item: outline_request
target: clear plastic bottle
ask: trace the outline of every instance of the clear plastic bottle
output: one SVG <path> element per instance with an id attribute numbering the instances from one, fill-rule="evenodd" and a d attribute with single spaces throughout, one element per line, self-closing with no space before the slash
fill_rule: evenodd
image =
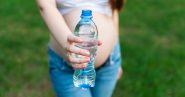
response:
<path id="1" fill-rule="evenodd" d="M 95 83 L 96 74 L 94 66 L 94 62 L 96 54 L 98 42 L 98 31 L 96 26 L 92 19 L 92 11 L 90 10 L 82 10 L 81 19 L 76 26 L 74 33 L 74 35 L 79 37 L 83 39 L 84 41 L 82 43 L 78 43 L 74 45 L 80 48 L 88 50 L 90 53 L 90 60 L 87 64 L 85 68 L 81 69 L 75 69 L 75 71 L 73 77 L 73 82 L 75 87 L 82 87 L 80 88 L 85 89 L 90 87 L 94 87 Z M 76 54 L 75 53 L 75 57 L 78 58 L 84 58 L 85 56 L 80 55 Z"/>

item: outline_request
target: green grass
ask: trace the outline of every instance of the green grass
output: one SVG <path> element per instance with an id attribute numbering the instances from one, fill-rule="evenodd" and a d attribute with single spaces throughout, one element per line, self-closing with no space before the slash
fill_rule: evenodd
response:
<path id="1" fill-rule="evenodd" d="M 120 38 L 123 60 L 124 76 L 119 80 L 113 97 L 185 97 L 185 32 L 185 0 L 147 0 L 143 1 L 139 0 L 127 0 L 125 8 L 120 15 Z M 48 75 L 47 50 L 47 45 L 49 32 L 42 19 L 35 4 L 34 0 L 1 0 L 0 3 L 0 97 L 51 97 L 55 96 L 51 87 Z"/>

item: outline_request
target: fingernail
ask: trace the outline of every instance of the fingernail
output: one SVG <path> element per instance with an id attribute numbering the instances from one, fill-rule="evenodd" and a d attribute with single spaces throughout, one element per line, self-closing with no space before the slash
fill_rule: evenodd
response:
<path id="1" fill-rule="evenodd" d="M 87 61 L 90 61 L 90 58 L 87 58 Z"/>

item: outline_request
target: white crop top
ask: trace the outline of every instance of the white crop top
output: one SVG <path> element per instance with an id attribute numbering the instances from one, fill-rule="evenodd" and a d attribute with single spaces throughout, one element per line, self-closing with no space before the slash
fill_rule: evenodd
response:
<path id="1" fill-rule="evenodd" d="M 109 0 L 56 0 L 58 10 L 59 10 L 61 14 L 65 14 L 73 10 L 78 8 L 79 9 L 89 9 L 93 11 L 94 11 L 110 16 L 112 16 L 112 11 L 111 7 L 109 3 Z"/>

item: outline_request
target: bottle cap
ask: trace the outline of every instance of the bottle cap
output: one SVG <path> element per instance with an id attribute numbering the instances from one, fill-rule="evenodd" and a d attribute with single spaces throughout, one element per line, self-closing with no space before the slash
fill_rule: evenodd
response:
<path id="1" fill-rule="evenodd" d="M 92 18 L 92 11 L 87 9 L 83 9 L 85 10 L 82 10 L 81 18 Z"/>

